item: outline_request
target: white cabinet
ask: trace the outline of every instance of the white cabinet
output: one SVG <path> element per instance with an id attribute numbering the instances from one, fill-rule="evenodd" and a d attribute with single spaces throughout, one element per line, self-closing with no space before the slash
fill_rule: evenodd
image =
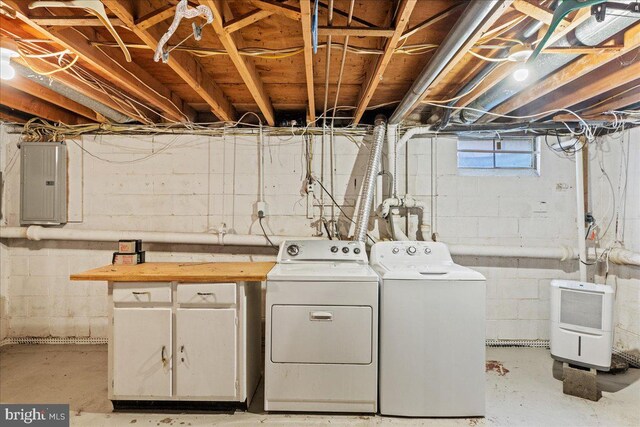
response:
<path id="1" fill-rule="evenodd" d="M 218 400 L 233 400 L 237 395 L 237 359 L 236 310 L 228 308 L 178 308 L 176 314 L 176 338 L 177 342 L 176 365 L 176 395 L 185 397 L 194 396 L 214 396 Z"/>
<path id="2" fill-rule="evenodd" d="M 118 282 L 109 284 L 110 309 L 109 354 L 109 397 L 115 404 L 119 401 L 175 401 L 173 400 L 243 402 L 248 406 L 259 382 L 261 357 L 260 308 L 261 291 L 259 282 L 217 283 L 148 283 Z"/>
<path id="3" fill-rule="evenodd" d="M 114 366 L 113 385 L 114 394 L 121 395 L 156 397 L 166 397 L 171 396 L 172 389 L 171 364 L 171 339 L 172 315 L 171 308 L 114 308 L 113 313 L 113 362 Z"/>

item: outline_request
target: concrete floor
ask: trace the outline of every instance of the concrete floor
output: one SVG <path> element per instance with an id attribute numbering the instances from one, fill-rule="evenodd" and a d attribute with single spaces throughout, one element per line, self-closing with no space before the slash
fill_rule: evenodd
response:
<path id="1" fill-rule="evenodd" d="M 640 370 L 634 368 L 621 375 L 599 375 L 604 397 L 597 403 L 562 394 L 562 383 L 553 376 L 558 376 L 559 366 L 551 360 L 548 350 L 528 348 L 487 348 L 487 360 L 496 361 L 489 364 L 486 377 L 487 393 L 487 418 L 465 419 L 409 419 L 375 416 L 267 414 L 262 410 L 262 392 L 260 388 L 249 411 L 231 414 L 125 413 L 114 413 L 107 397 L 107 359 L 106 346 L 80 345 L 16 345 L 1 347 L 0 352 L 0 403 L 70 403 L 72 425 L 97 427 L 126 425 L 183 426 L 219 425 L 250 426 L 261 424 L 284 426 L 317 426 L 324 425 L 367 426 L 389 425 L 532 426 L 640 426 Z"/>

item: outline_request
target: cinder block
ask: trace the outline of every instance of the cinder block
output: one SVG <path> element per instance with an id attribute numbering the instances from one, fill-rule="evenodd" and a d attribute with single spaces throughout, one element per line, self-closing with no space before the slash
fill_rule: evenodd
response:
<path id="1" fill-rule="evenodd" d="M 594 369 L 588 370 L 584 370 L 570 367 L 567 363 L 563 363 L 563 393 L 566 394 L 594 401 L 598 401 L 602 396 L 601 390 L 599 388 L 597 382 L 597 371 Z"/>

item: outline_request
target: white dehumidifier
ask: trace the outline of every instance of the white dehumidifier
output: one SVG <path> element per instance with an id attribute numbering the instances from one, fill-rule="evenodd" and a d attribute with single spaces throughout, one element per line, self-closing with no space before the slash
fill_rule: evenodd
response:
<path id="1" fill-rule="evenodd" d="M 613 340 L 613 310 L 614 290 L 609 286 L 577 281 L 559 280 L 551 280 L 551 323 L 550 348 L 552 357 L 557 360 L 574 364 L 580 366 L 606 371 L 610 369 Z"/>

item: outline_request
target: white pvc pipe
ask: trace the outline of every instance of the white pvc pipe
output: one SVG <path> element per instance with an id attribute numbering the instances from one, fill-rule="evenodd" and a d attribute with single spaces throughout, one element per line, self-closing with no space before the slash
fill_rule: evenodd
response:
<path id="1" fill-rule="evenodd" d="M 7 239 L 50 240 L 83 241 L 100 241 L 115 242 L 121 239 L 139 238 L 149 243 L 163 243 L 217 245 L 257 246 L 268 246 L 269 244 L 263 236 L 252 235 L 164 232 L 136 231 L 86 230 L 63 228 L 47 228 L 38 226 L 28 227 L 0 227 L 0 238 Z M 459 245 L 453 244 L 448 246 L 452 255 L 465 256 L 554 259 L 561 260 L 577 259 L 578 249 L 565 246 L 551 247 L 526 247 L 474 245 Z M 609 259 L 616 264 L 636 265 L 640 267 L 640 253 L 633 252 L 622 248 L 612 248 L 609 254 Z M 276 246 L 285 240 L 306 240 L 319 238 L 304 236 L 269 236 Z M 398 227 L 394 227 L 394 237 L 398 240 L 408 240 L 397 223 L 402 218 L 391 213 L 390 223 L 395 218 Z M 599 256 L 604 253 L 600 249 L 594 256 Z"/>
<path id="2" fill-rule="evenodd" d="M 137 238 L 149 243 L 165 243 L 188 244 L 249 246 L 271 246 L 266 238 L 260 235 L 245 235 L 218 233 L 217 234 L 203 233 L 177 232 L 131 231 L 99 230 L 91 230 L 63 228 L 47 228 L 39 226 L 31 226 L 27 227 L 0 227 L 0 238 L 12 238 L 34 240 L 34 241 L 45 240 L 94 241 L 116 242 L 121 239 Z M 309 239 L 319 239 L 314 237 L 302 236 L 269 236 L 272 242 L 277 245 L 286 240 Z"/>
<path id="3" fill-rule="evenodd" d="M 579 265 L 580 281 L 585 282 L 587 281 L 587 258 L 585 234 L 586 232 L 585 226 L 584 193 L 583 164 L 584 154 L 584 150 L 578 150 L 575 155 L 576 190 L 576 196 L 577 210 L 576 219 L 578 239 Z"/>
<path id="4" fill-rule="evenodd" d="M 459 245 L 453 244 L 448 246 L 452 255 L 467 256 L 492 257 L 530 258 L 566 260 L 573 259 L 577 259 L 578 251 L 573 248 L 565 246 L 553 247 L 528 247 L 506 246 L 474 245 Z"/>

